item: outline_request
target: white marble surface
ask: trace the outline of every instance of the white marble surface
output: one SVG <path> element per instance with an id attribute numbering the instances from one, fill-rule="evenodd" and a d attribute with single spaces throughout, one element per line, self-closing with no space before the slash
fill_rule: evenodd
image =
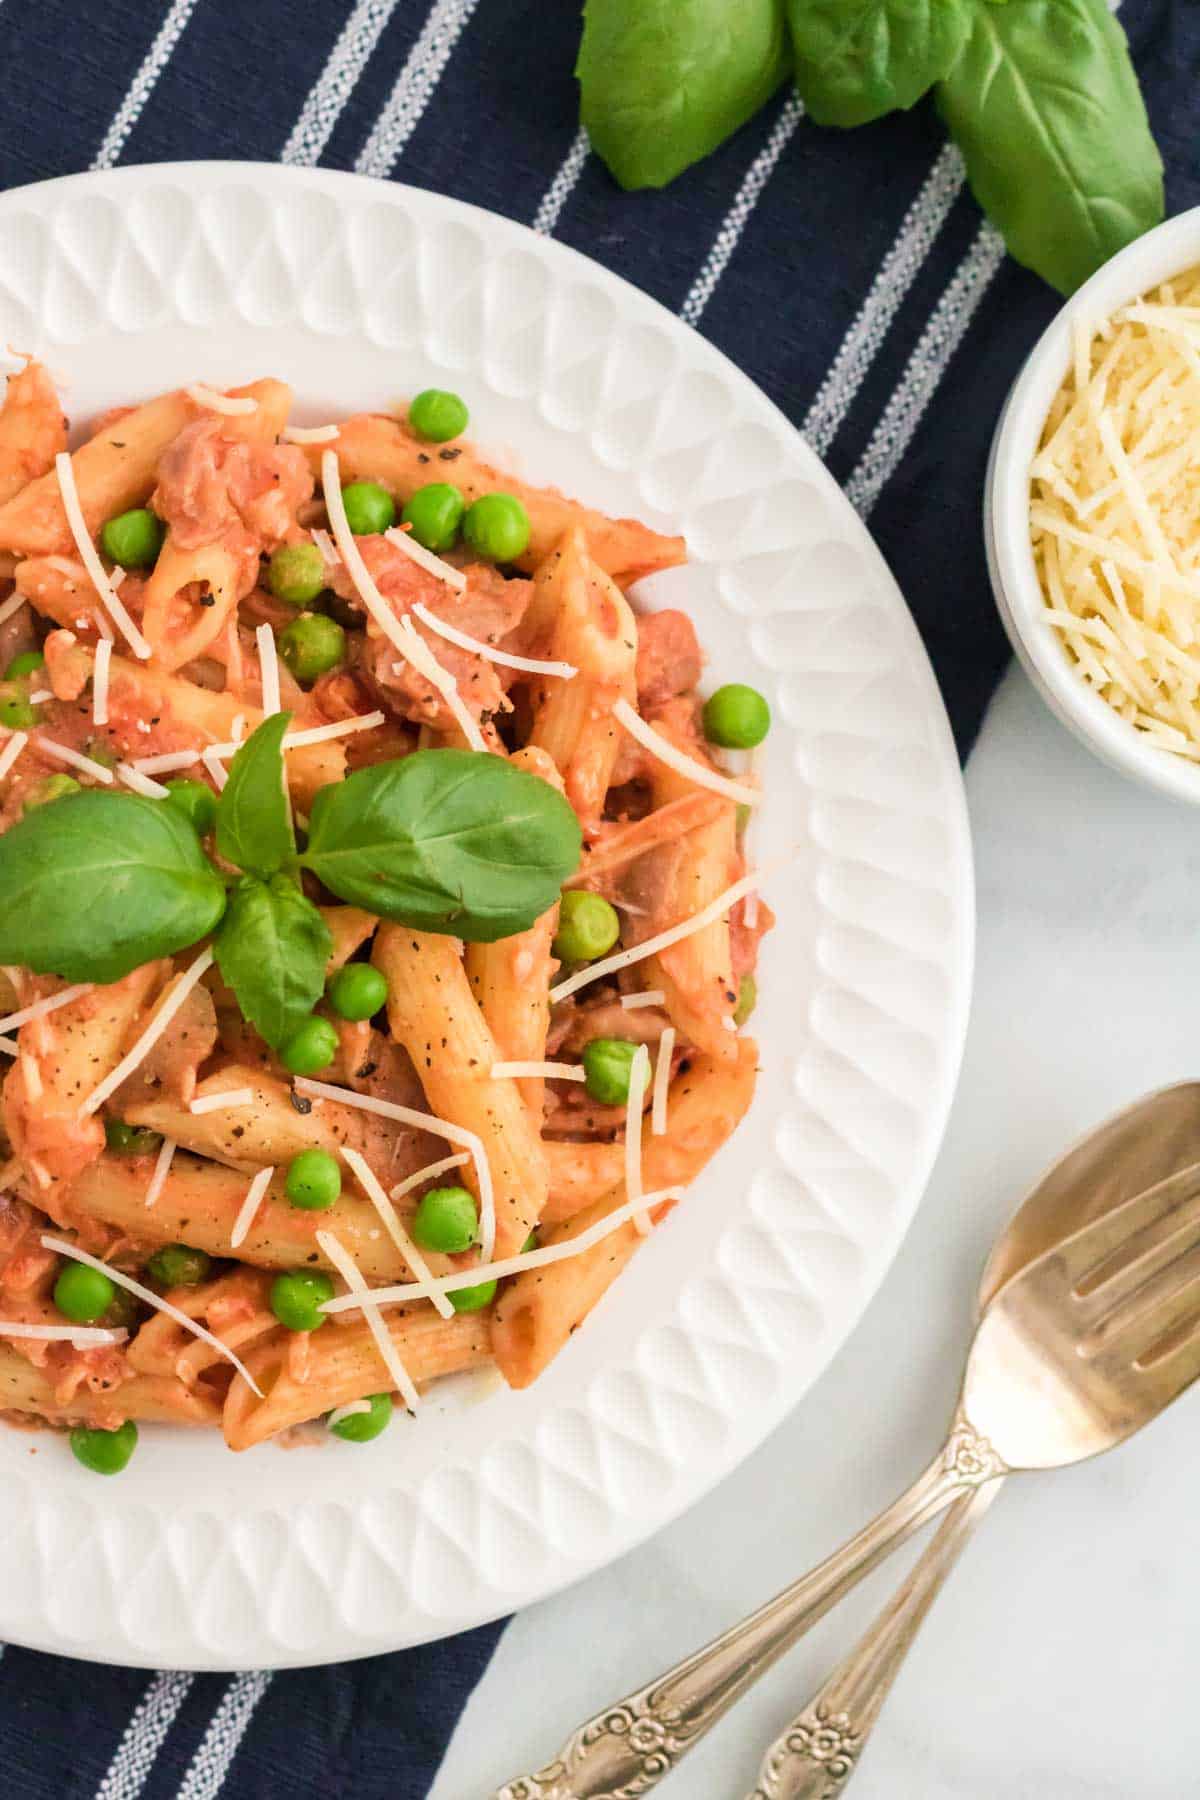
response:
<path id="1" fill-rule="evenodd" d="M 687 1516 L 622 1561 L 516 1619 L 464 1715 L 430 1800 L 483 1800 L 501 1780 L 542 1763 L 576 1722 L 697 1646 L 834 1547 L 913 1476 L 940 1440 L 969 1333 L 972 1293 L 991 1237 L 1044 1165 L 1079 1132 L 1147 1089 L 1200 1073 L 1200 814 L 1124 781 L 1066 736 L 1015 670 L 997 696 L 967 774 L 979 890 L 978 968 L 966 1058 L 944 1150 L 908 1241 L 862 1325 L 817 1387 L 755 1456 Z M 925 1626 L 849 1790 L 855 1800 L 1174 1800 L 1200 1793 L 1200 1712 L 1194 1671 L 1200 1635 L 1200 1397 L 1190 1396 L 1140 1438 L 1095 1463 L 1010 1484 Z M 672 1800 L 739 1800 L 751 1783 L 761 1749 L 816 1686 L 912 1559 L 906 1550 L 820 1626 L 721 1725 L 661 1789 Z"/>

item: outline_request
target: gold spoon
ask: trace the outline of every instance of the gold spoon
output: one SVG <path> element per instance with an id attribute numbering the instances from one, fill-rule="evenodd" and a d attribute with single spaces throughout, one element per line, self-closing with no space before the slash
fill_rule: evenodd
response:
<path id="1" fill-rule="evenodd" d="M 1200 1374 L 1200 1084 L 1186 1084 L 1148 1097 L 1101 1127 L 1054 1165 L 1023 1205 L 992 1251 L 980 1289 L 988 1303 L 971 1347 L 958 1406 L 944 1448 L 912 1486 L 842 1549 L 712 1643 L 578 1728 L 552 1763 L 499 1789 L 493 1800 L 623 1800 L 648 1793 L 769 1666 L 866 1574 L 921 1526 L 961 1496 L 955 1523 L 947 1522 L 946 1571 L 999 1481 L 1010 1472 L 1067 1465 L 1108 1449 L 1148 1422 Z M 816 1736 L 802 1714 L 796 1744 L 820 1775 L 821 1785 L 777 1785 L 788 1771 L 786 1756 L 774 1787 L 759 1787 L 768 1800 L 822 1794 L 845 1778 L 832 1767 L 858 1748 L 840 1729 Z M 914 1593 L 915 1619 L 880 1662 L 877 1713 L 895 1669 L 941 1582 L 937 1580 Z M 864 1685 L 874 1693 L 874 1667 L 869 1662 Z"/>

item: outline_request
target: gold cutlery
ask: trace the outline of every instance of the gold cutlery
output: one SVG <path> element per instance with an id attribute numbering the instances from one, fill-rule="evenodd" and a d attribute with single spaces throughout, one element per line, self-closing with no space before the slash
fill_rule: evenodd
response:
<path id="1" fill-rule="evenodd" d="M 493 1800 L 632 1800 L 650 1791 L 768 1667 L 867 1573 L 927 1521 L 958 1500 L 936 1558 L 918 1565 L 868 1636 L 862 1656 L 852 1653 L 806 1713 L 768 1751 L 769 1784 L 755 1791 L 764 1800 L 822 1800 L 846 1779 L 911 1640 L 953 1562 L 1004 1475 L 1066 1465 L 1109 1449 L 1156 1416 L 1200 1371 L 1200 1084 L 1187 1084 L 1150 1096 L 1093 1133 L 1048 1172 L 993 1249 L 980 1290 L 987 1303 L 968 1357 L 960 1397 L 944 1447 L 912 1486 L 838 1552 L 712 1643 L 578 1728 L 552 1763 L 499 1789 Z"/>

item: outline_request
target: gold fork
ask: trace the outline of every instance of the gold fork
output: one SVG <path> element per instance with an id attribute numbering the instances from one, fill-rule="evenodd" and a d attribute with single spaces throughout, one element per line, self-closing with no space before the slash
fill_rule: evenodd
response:
<path id="1" fill-rule="evenodd" d="M 1027 1265 L 1000 1290 L 981 1319 L 968 1357 L 960 1397 L 945 1445 L 913 1485 L 845 1546 L 745 1620 L 655 1680 L 581 1726 L 550 1764 L 499 1789 L 494 1800 L 630 1800 L 649 1792 L 767 1668 L 871 1569 L 958 1496 L 979 1490 L 1010 1473 L 1064 1466 L 1112 1448 L 1152 1419 L 1200 1374 L 1200 1165 L 1191 1165 L 1123 1203 Z"/>

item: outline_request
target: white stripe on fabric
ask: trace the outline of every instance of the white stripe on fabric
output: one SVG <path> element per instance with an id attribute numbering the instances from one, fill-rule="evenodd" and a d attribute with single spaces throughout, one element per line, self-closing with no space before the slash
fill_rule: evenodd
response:
<path id="1" fill-rule="evenodd" d="M 685 322 L 696 325 L 718 284 L 736 248 L 742 233 L 754 210 L 781 155 L 804 114 L 803 104 L 793 88 L 789 93 L 785 104 L 763 148 L 751 163 L 702 267 L 684 301 L 679 313 Z"/>
<path id="2" fill-rule="evenodd" d="M 398 0 L 360 0 L 345 22 L 318 81 L 309 93 L 300 115 L 279 158 L 285 164 L 314 167 L 320 160 L 341 114 L 395 10 Z"/>
<path id="3" fill-rule="evenodd" d="M 100 148 L 91 166 L 93 170 L 111 168 L 118 162 L 126 143 L 156 84 L 171 56 L 195 8 L 197 0 L 173 0 L 151 45 L 106 133 Z"/>
<path id="4" fill-rule="evenodd" d="M 479 0 L 436 0 L 384 107 L 362 149 L 355 165 L 356 172 L 386 179 L 420 119 L 439 82 L 461 32 L 472 15 Z"/>
<path id="5" fill-rule="evenodd" d="M 965 184 L 965 165 L 957 146 L 948 142 L 934 163 L 903 220 L 895 240 L 878 271 L 801 426 L 802 434 L 818 455 L 825 455 L 882 345 L 894 317 L 931 250 Z"/>
<path id="6" fill-rule="evenodd" d="M 999 233 L 985 220 L 950 282 L 946 286 L 872 434 L 869 443 L 845 488 L 847 495 L 864 518 L 868 516 L 883 489 L 905 454 L 919 423 L 969 325 L 988 286 L 1003 262 L 1006 247 Z"/>
<path id="7" fill-rule="evenodd" d="M 174 1800 L 215 1800 L 220 1792 L 257 1705 L 267 1690 L 273 1677 L 272 1670 L 241 1673 L 229 1683 L 177 1792 Z"/>
<path id="8" fill-rule="evenodd" d="M 567 154 L 544 195 L 536 213 L 532 227 L 535 233 L 546 236 L 553 234 L 562 211 L 578 181 L 590 151 L 590 141 L 586 128 L 581 126 Z"/>
<path id="9" fill-rule="evenodd" d="M 131 1717 L 108 1770 L 95 1796 L 95 1800 L 137 1800 L 165 1739 L 192 1685 L 194 1677 L 181 1671 L 161 1671 L 151 1680 Z"/>

